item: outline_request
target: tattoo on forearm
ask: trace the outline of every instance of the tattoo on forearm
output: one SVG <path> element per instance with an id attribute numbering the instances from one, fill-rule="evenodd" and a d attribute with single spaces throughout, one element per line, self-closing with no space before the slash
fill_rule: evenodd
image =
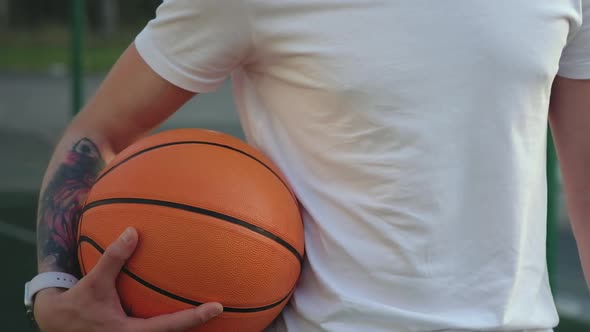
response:
<path id="1" fill-rule="evenodd" d="M 105 164 L 96 145 L 89 138 L 83 138 L 74 145 L 47 185 L 40 197 L 38 216 L 38 261 L 40 270 L 56 270 L 76 275 L 80 273 L 76 255 L 77 245 L 77 238 L 76 234 L 79 218 L 86 198 L 99 173 Z"/>

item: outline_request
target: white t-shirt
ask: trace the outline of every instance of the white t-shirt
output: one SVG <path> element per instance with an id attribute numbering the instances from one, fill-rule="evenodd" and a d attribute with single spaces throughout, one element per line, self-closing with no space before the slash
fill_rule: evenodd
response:
<path id="1" fill-rule="evenodd" d="M 271 330 L 295 332 L 333 331 L 337 332 L 510 331 L 549 331 L 559 322 L 548 282 L 545 255 L 546 225 L 546 196 L 545 163 L 548 104 L 554 75 L 590 80 L 590 0 L 479 1 L 379 0 L 166 0 L 135 42 L 139 52 L 154 71 L 177 86 L 197 92 L 215 91 L 231 73 L 236 103 L 248 141 L 268 154 L 285 173 L 304 208 L 306 256 L 300 282 L 292 300 Z"/>

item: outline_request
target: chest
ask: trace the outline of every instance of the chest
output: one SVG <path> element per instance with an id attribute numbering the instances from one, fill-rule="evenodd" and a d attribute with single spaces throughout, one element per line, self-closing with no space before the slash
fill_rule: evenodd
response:
<path id="1" fill-rule="evenodd" d="M 313 89 L 342 96 L 363 94 L 371 98 L 404 98 L 404 93 L 408 91 L 429 96 L 448 89 L 454 90 L 486 80 L 504 81 L 511 84 L 542 88 L 550 84 L 558 69 L 560 56 L 579 13 L 579 0 L 538 0 L 532 1 L 516 0 L 481 1 L 465 0 L 435 1 L 430 0 L 352 1 L 300 1 L 278 1 L 276 6 L 283 6 L 272 15 L 264 16 L 257 36 L 261 55 L 258 69 L 269 78 L 294 86 Z"/>

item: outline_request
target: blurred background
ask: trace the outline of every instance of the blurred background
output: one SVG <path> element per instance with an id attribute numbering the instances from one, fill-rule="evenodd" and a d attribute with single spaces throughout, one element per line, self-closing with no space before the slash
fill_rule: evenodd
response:
<path id="1" fill-rule="evenodd" d="M 35 275 L 35 220 L 37 195 L 41 180 L 53 148 L 66 125 L 80 105 L 93 93 L 117 58 L 154 14 L 161 0 L 0 0 L 0 153 L 3 157 L 0 163 L 0 261 L 5 264 L 0 279 L 3 291 L 0 297 L 0 331 L 21 332 L 31 331 L 25 318 L 23 306 L 23 285 Z M 584 281 L 575 245 L 564 206 L 558 173 L 550 149 L 549 154 L 550 210 L 549 217 L 548 256 L 554 294 L 561 318 L 559 332 L 590 332 L 590 295 Z M 230 85 L 226 84 L 215 93 L 201 95 L 187 104 L 158 130 L 191 126 L 217 130 L 244 138 L 234 108 Z"/>

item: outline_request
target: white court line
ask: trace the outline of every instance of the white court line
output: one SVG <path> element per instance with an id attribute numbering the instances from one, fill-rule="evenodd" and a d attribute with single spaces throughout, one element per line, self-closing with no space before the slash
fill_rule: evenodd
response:
<path id="1" fill-rule="evenodd" d="M 19 241 L 23 242 L 27 244 L 36 245 L 36 236 L 35 232 L 29 230 L 21 227 L 15 226 L 11 224 L 4 221 L 0 220 L 0 234 Z"/>

